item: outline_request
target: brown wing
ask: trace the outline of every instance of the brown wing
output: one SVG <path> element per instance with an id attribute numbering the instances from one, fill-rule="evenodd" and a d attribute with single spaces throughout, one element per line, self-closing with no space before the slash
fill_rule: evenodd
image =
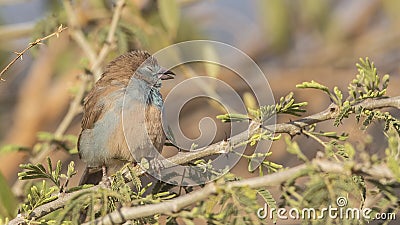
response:
<path id="1" fill-rule="evenodd" d="M 101 118 L 105 107 L 99 100 L 104 97 L 113 92 L 119 89 L 125 88 L 128 84 L 130 79 L 134 74 L 136 70 L 146 59 L 150 57 L 154 64 L 156 61 L 150 54 L 145 51 L 136 50 L 138 51 L 132 51 L 118 57 L 109 63 L 106 67 L 103 75 L 100 80 L 98 80 L 93 88 L 85 99 L 84 102 L 84 113 L 82 123 L 81 122 L 82 129 L 88 129 L 93 128 L 95 121 Z"/>
<path id="2" fill-rule="evenodd" d="M 105 101 L 101 99 L 107 99 L 109 94 L 124 88 L 126 86 L 122 83 L 116 81 L 104 75 L 95 85 L 84 100 L 83 111 L 83 118 L 81 122 L 81 126 L 82 130 L 78 138 L 78 148 L 80 158 L 81 156 L 81 151 L 80 146 L 82 136 L 82 132 L 87 129 L 93 129 L 95 122 L 100 120 L 104 115 L 107 111 L 113 102 L 112 99 L 109 99 Z"/>
<path id="3" fill-rule="evenodd" d="M 84 104 L 83 109 L 84 112 L 83 117 L 81 124 L 82 130 L 89 129 L 93 128 L 95 122 L 100 119 L 107 109 L 107 101 L 102 101 L 102 99 L 108 98 L 110 94 L 114 92 L 125 88 L 125 82 L 117 81 L 108 77 L 102 77 L 95 85 L 84 100 Z M 109 101 L 113 101 L 110 98 Z"/>

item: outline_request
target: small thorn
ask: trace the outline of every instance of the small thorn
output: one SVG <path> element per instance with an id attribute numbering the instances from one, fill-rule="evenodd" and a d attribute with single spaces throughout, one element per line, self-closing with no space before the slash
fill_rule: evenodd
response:
<path id="1" fill-rule="evenodd" d="M 22 56 L 23 56 L 22 52 L 14 52 L 17 56 L 18 54 L 18 58 L 22 61 L 23 60 Z"/>

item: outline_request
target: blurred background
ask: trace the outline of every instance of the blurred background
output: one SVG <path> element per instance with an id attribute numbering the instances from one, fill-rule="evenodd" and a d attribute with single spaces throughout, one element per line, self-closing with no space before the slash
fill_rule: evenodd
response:
<path id="1" fill-rule="evenodd" d="M 324 110 L 330 103 L 329 98 L 318 91 L 308 90 L 296 90 L 295 85 L 305 81 L 315 80 L 331 88 L 338 85 L 344 92 L 356 73 L 355 64 L 360 57 L 369 57 L 376 65 L 380 74 L 390 73 L 391 77 L 388 95 L 400 95 L 400 13 L 400 2 L 396 0 L 370 0 L 358 1 L 336 0 L 310 0 L 298 1 L 280 0 L 254 1 L 224 0 L 204 1 L 188 0 L 166 1 L 162 4 L 151 0 L 127 0 L 116 33 L 116 40 L 105 62 L 132 49 L 145 49 L 152 53 L 172 44 L 189 40 L 203 39 L 219 41 L 235 46 L 250 56 L 260 67 L 267 77 L 276 100 L 293 90 L 296 100 L 309 102 L 305 116 Z M 90 68 L 90 62 L 84 52 L 69 35 L 72 31 L 71 26 L 57 38 L 52 38 L 43 45 L 35 47 L 25 54 L 22 61 L 17 61 L 4 75 L 5 82 L 0 82 L 0 145 L 2 150 L 0 154 L 1 183 L 10 187 L 18 195 L 19 186 L 15 184 L 20 163 L 27 162 L 33 153 L 47 147 L 52 135 L 59 127 L 68 110 L 71 101 L 79 89 L 84 71 Z M 13 52 L 22 50 L 31 42 L 55 31 L 60 24 L 69 26 L 70 18 L 64 7 L 66 1 L 42 0 L 0 0 L 0 64 L 3 69 L 15 55 Z M 74 18 L 94 50 L 98 52 L 105 41 L 113 11 L 113 0 L 77 0 L 72 2 Z M 185 135 L 193 139 L 201 135 L 198 126 L 200 119 L 207 116 L 213 118 L 223 112 L 208 100 L 198 99 L 185 105 L 180 115 L 181 127 Z M 369 149 L 372 153 L 383 150 L 385 141 L 382 130 L 360 131 L 351 118 L 343 126 L 335 129 L 330 121 L 319 126 L 320 130 L 332 130 L 351 133 L 351 141 L 358 143 L 370 133 L 375 138 Z M 76 152 L 74 142 L 80 131 L 81 114 L 77 114 L 60 137 L 71 153 Z M 273 142 L 271 161 L 291 166 L 299 163 L 295 157 L 287 155 L 283 141 Z M 215 76 L 227 82 L 242 96 L 252 92 L 239 78 L 222 69 Z M 62 148 L 58 147 L 46 153 L 55 161 L 60 159 L 66 162 L 75 160 L 79 172 L 83 167 L 76 153 L 72 156 Z M 297 141 L 309 157 L 314 157 L 316 152 L 324 149 L 312 140 L 297 136 Z M 179 82 L 193 76 L 182 71 L 174 81 L 168 81 L 161 90 L 164 96 Z M 226 138 L 228 126 L 215 119 L 218 128 L 214 141 Z M 232 171 L 242 176 L 254 176 L 241 167 L 246 165 L 245 159 Z M 279 122 L 296 119 L 290 116 L 277 118 Z M 207 74 L 207 70 L 198 66 L 198 73 Z"/>

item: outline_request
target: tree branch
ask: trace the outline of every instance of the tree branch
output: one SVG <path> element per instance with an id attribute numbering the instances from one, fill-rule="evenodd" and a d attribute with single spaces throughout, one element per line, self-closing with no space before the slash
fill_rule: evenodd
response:
<path id="1" fill-rule="evenodd" d="M 162 161 L 162 165 L 170 165 L 171 163 L 182 164 L 189 159 L 192 160 L 197 159 L 216 154 L 227 152 L 241 143 L 248 140 L 248 139 L 258 128 L 257 124 L 251 123 L 249 129 L 241 133 L 230 138 L 226 141 L 222 141 L 191 152 L 180 152 L 176 155 Z M 298 120 L 264 127 L 263 129 L 273 131 L 276 133 L 286 133 L 292 136 L 300 134 L 302 129 L 310 125 L 321 122 L 333 119 L 337 117 L 339 112 L 339 107 L 332 103 L 328 108 L 320 112 Z M 392 107 L 400 109 L 400 95 L 395 97 L 376 99 L 369 99 L 355 105 L 354 107 L 361 107 L 372 110 L 373 109 L 378 109 L 388 107 Z"/>
<path id="2" fill-rule="evenodd" d="M 129 220 L 150 216 L 156 214 L 168 214 L 176 212 L 186 207 L 208 198 L 212 195 L 216 193 L 218 189 L 229 190 L 234 188 L 243 187 L 258 188 L 276 186 L 281 184 L 292 178 L 297 176 L 305 170 L 314 167 L 315 171 L 329 173 L 349 174 L 349 170 L 343 162 L 334 162 L 326 160 L 321 160 L 315 159 L 310 165 L 304 164 L 271 174 L 259 177 L 250 178 L 238 181 L 230 182 L 225 185 L 218 185 L 215 183 L 210 183 L 201 189 L 165 202 L 154 204 L 131 207 L 123 207 L 103 217 L 98 218 L 95 220 L 84 224 L 87 225 L 92 224 L 103 225 L 107 225 L 123 223 Z M 373 167 L 375 168 L 365 168 L 365 165 L 361 164 L 357 164 L 352 169 L 352 174 L 366 174 L 378 179 L 395 179 L 389 168 L 384 165 Z M 376 172 L 378 171 L 385 171 L 384 173 Z"/>
<path id="3" fill-rule="evenodd" d="M 37 218 L 39 218 L 65 206 L 66 203 L 75 196 L 76 196 L 76 194 L 88 191 L 95 191 L 101 187 L 102 186 L 98 185 L 89 188 L 70 193 L 61 193 L 56 200 L 40 206 L 34 209 L 32 213 L 29 215 L 18 214 L 17 217 L 9 222 L 9 225 L 13 225 L 24 224 L 26 219 Z"/>
<path id="4" fill-rule="evenodd" d="M 122 208 L 102 218 L 95 221 L 101 224 L 109 224 L 109 220 L 113 222 L 147 216 L 157 213 L 161 213 L 174 212 L 194 203 L 200 198 L 207 197 L 215 192 L 216 185 L 211 183 L 206 185 L 206 189 L 193 192 L 184 196 L 178 197 L 171 201 L 161 203 L 130 208 Z M 182 164 L 208 156 L 227 152 L 233 147 L 248 139 L 250 135 L 260 128 L 257 123 L 252 122 L 248 130 L 232 137 L 226 141 L 222 141 L 200 149 L 190 152 L 183 152 L 162 161 L 162 165 L 169 167 L 175 164 Z M 260 177 L 251 178 L 239 181 L 232 182 L 228 184 L 228 188 L 247 186 L 254 188 L 279 185 L 295 175 L 300 171 L 307 168 L 308 164 L 303 164 L 292 168 L 275 173 Z M 338 107 L 332 103 L 328 108 L 321 112 L 304 118 L 286 123 L 277 124 L 274 131 L 278 133 L 300 134 L 301 129 L 312 124 L 332 119 L 338 114 Z M 34 214 L 36 219 L 64 206 L 75 194 L 90 190 L 95 190 L 101 186 L 99 184 L 91 189 L 86 189 L 63 195 L 56 200 L 41 206 L 33 210 L 32 214 L 25 218 L 30 219 Z M 366 174 L 375 178 L 393 179 L 393 175 L 389 168 L 383 165 L 370 168 L 363 164 L 357 164 L 352 167 L 352 172 L 358 174 Z M 363 107 L 369 109 L 376 109 L 388 107 L 400 108 L 400 96 L 381 99 L 369 99 L 354 105 L 357 107 Z M 333 162 L 326 160 L 319 160 L 317 159 L 312 161 L 312 165 L 318 170 L 325 172 L 340 173 L 349 173 L 348 166 L 340 162 Z M 9 224 L 19 224 L 14 221 L 21 221 L 24 217 L 20 215 Z M 273 130 L 274 126 L 272 125 L 263 129 Z"/>

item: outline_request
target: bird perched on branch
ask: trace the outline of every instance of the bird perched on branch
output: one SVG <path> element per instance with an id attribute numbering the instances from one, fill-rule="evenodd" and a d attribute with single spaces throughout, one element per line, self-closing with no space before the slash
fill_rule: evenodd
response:
<path id="1" fill-rule="evenodd" d="M 134 162 L 143 157 L 155 157 L 150 151 L 154 147 L 159 153 L 162 149 L 166 138 L 162 128 L 161 113 L 163 101 L 160 91 L 161 81 L 174 78 L 174 73 L 159 66 L 155 58 L 145 51 L 135 50 L 118 57 L 107 65 L 102 76 L 97 82 L 84 100 L 84 113 L 81 125 L 82 129 L 78 142 L 79 157 L 87 164 L 87 169 L 81 179 L 81 184 L 96 184 L 102 180 L 108 180 L 108 175 L 113 174 L 128 162 Z M 126 132 L 131 132 L 127 136 Z"/>

